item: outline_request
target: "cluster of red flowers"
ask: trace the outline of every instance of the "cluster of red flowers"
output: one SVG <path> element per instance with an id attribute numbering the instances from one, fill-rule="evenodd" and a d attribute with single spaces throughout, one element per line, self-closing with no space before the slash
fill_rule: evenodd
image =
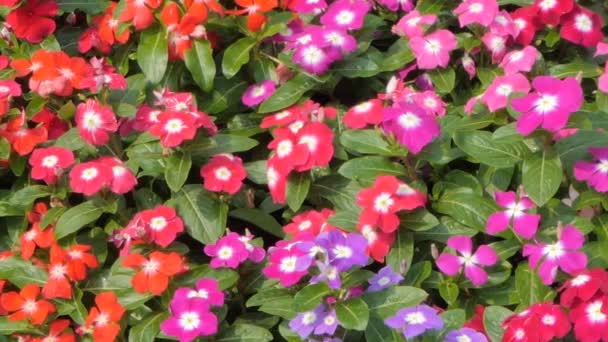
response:
<path id="1" fill-rule="evenodd" d="M 276 203 L 285 203 L 285 197 L 287 178 L 292 171 L 302 172 L 310 170 L 315 167 L 326 167 L 332 158 L 334 151 L 332 143 L 334 137 L 332 129 L 322 121 L 326 118 L 332 119 L 336 117 L 336 110 L 331 107 L 323 107 L 312 101 L 308 101 L 302 104 L 294 106 L 275 114 L 265 117 L 259 127 L 266 128 L 275 127 L 272 132 L 274 138 L 268 146 L 273 152 L 267 162 L 267 178 L 271 196 Z"/>

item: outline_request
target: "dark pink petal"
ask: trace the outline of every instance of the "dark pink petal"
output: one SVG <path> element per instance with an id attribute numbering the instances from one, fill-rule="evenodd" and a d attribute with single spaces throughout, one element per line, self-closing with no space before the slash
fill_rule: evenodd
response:
<path id="1" fill-rule="evenodd" d="M 517 131 L 521 134 L 525 136 L 529 135 L 540 126 L 543 122 L 543 116 L 539 115 L 534 112 L 526 112 L 519 117 L 516 126 Z"/>
<path id="2" fill-rule="evenodd" d="M 513 219 L 513 230 L 520 236 L 526 239 L 531 239 L 535 234 L 538 228 L 541 217 L 540 215 L 532 214 L 524 214 L 520 216 Z"/>
<path id="3" fill-rule="evenodd" d="M 482 285 L 488 281 L 488 275 L 486 271 L 480 267 L 478 266 L 473 265 L 469 266 L 465 266 L 465 276 L 474 284 L 472 285 L 478 286 Z"/>
<path id="4" fill-rule="evenodd" d="M 528 257 L 529 265 L 530 263 L 530 268 L 535 268 L 538 263 L 543 256 L 543 251 L 544 244 L 536 245 L 531 244 L 527 244 L 525 245 L 524 245 L 522 254 L 524 257 Z"/>
<path id="5" fill-rule="evenodd" d="M 486 245 L 480 245 L 474 255 L 477 264 L 485 266 L 491 266 L 496 264 L 498 260 L 498 256 L 494 250 L 490 246 Z"/>
<path id="6" fill-rule="evenodd" d="M 542 281 L 545 285 L 551 285 L 553 282 L 557 273 L 558 267 L 557 263 L 554 261 L 546 259 L 547 260 L 543 261 L 538 270 L 538 273 Z"/>
<path id="7" fill-rule="evenodd" d="M 494 195 L 495 197 L 496 203 L 503 207 L 507 207 L 513 203 L 516 202 L 516 193 L 512 191 L 504 192 L 500 191 L 496 191 Z"/>
<path id="8" fill-rule="evenodd" d="M 583 161 L 579 161 L 574 164 L 574 171 L 573 173 L 575 178 L 579 181 L 584 181 L 589 180 L 596 171 L 596 164 L 594 163 L 587 162 Z"/>
<path id="9" fill-rule="evenodd" d="M 559 240 L 565 248 L 570 249 L 578 249 L 582 247 L 584 243 L 584 235 L 577 229 L 571 225 L 566 225 L 561 231 L 560 235 Z"/>
<path id="10" fill-rule="evenodd" d="M 436 261 L 437 266 L 441 272 L 447 275 L 452 276 L 458 274 L 460 269 L 460 261 L 458 257 L 454 255 L 446 253 L 442 253 Z"/>
<path id="11" fill-rule="evenodd" d="M 582 252 L 568 252 L 557 261 L 559 265 L 563 271 L 569 274 L 573 274 L 578 271 L 586 269 L 587 263 L 587 255 Z"/>
<path id="12" fill-rule="evenodd" d="M 465 236 L 452 236 L 454 237 L 450 237 L 447 241 L 447 244 L 449 247 L 454 249 L 463 254 L 471 254 L 472 252 L 472 241 L 471 237 Z"/>
<path id="13" fill-rule="evenodd" d="M 486 226 L 486 231 L 490 234 L 495 234 L 499 233 L 503 231 L 508 228 L 509 222 L 509 217 L 507 212 L 502 211 L 491 214 L 488 218 Z"/>

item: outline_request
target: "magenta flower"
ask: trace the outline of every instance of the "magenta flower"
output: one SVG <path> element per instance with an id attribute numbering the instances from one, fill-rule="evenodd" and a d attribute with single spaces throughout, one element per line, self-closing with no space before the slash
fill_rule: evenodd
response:
<path id="1" fill-rule="evenodd" d="M 209 306 L 222 306 L 224 303 L 224 293 L 218 289 L 218 285 L 219 285 L 217 280 L 212 278 L 201 278 L 196 284 L 195 288 L 181 288 L 177 289 L 174 295 L 174 298 L 188 299 L 193 300 L 199 300 L 205 303 Z"/>
<path id="2" fill-rule="evenodd" d="M 476 65 L 474 61 L 470 56 L 468 53 L 465 53 L 461 59 L 462 65 L 465 71 L 468 75 L 470 80 L 477 74 Z"/>
<path id="3" fill-rule="evenodd" d="M 493 22 L 498 12 L 499 8 L 498 4 L 496 0 L 464 0 L 454 11 L 458 16 L 460 27 L 463 27 L 473 23 L 476 23 L 487 28 Z"/>
<path id="4" fill-rule="evenodd" d="M 422 37 L 412 37 L 410 40 L 410 46 L 417 60 L 417 64 L 420 69 L 434 69 L 438 66 L 445 67 L 448 65 L 450 58 L 450 54 L 457 46 L 457 42 L 453 33 L 447 30 L 439 30 Z"/>
<path id="5" fill-rule="evenodd" d="M 311 264 L 311 258 L 308 257 L 307 253 L 296 248 L 294 244 L 287 241 L 278 241 L 276 246 L 269 249 L 268 265 L 261 271 L 269 278 L 279 280 L 282 285 L 287 287 L 295 284 L 303 277 L 308 274 L 308 269 Z"/>
<path id="6" fill-rule="evenodd" d="M 327 4 L 325 0 L 297 0 L 289 2 L 289 9 L 295 12 L 302 14 L 319 14 L 327 8 Z"/>
<path id="7" fill-rule="evenodd" d="M 219 239 L 215 244 L 211 244 L 204 247 L 204 253 L 213 258 L 210 263 L 211 268 L 220 268 L 225 267 L 232 268 L 236 268 L 249 257 L 249 253 L 244 244 L 240 239 L 238 234 L 234 233 L 230 233 Z"/>
<path id="8" fill-rule="evenodd" d="M 206 336 L 216 334 L 218 327 L 218 321 L 216 316 L 210 312 L 208 304 L 197 300 L 191 300 L 180 298 L 174 298 L 170 304 L 170 308 L 171 316 L 161 323 L 161 329 L 164 334 L 170 336 L 175 337 L 181 342 L 190 342 L 200 336 Z"/>
<path id="9" fill-rule="evenodd" d="M 471 247 L 473 243 L 471 238 L 467 236 L 452 236 L 447 241 L 447 246 L 459 252 L 460 256 L 447 253 L 443 253 L 437 258 L 436 263 L 439 269 L 446 275 L 453 276 L 459 273 L 463 266 L 465 276 L 476 286 L 482 285 L 488 281 L 488 275 L 484 269 L 479 266 L 491 266 L 497 263 L 498 257 L 495 251 L 489 245 L 480 245 L 474 254 Z"/>
<path id="10" fill-rule="evenodd" d="M 488 29 L 493 32 L 501 36 L 510 36 L 515 39 L 519 35 L 520 29 L 515 21 L 507 11 L 502 10 L 495 16 L 494 20 Z"/>
<path id="11" fill-rule="evenodd" d="M 446 105 L 443 101 L 440 96 L 437 95 L 435 91 L 426 91 L 417 93 L 413 96 L 415 104 L 424 109 L 427 114 L 437 116 L 445 116 L 446 112 Z"/>
<path id="12" fill-rule="evenodd" d="M 406 15 L 401 18 L 392 28 L 392 32 L 400 36 L 408 37 L 409 38 L 423 36 L 426 28 L 431 25 L 437 20 L 437 16 L 432 14 L 424 15 L 417 11 L 418 10 L 413 10 Z"/>
<path id="13" fill-rule="evenodd" d="M 527 210 L 535 206 L 533 202 L 527 197 L 523 195 L 518 201 L 516 193 L 512 191 L 507 192 L 495 191 L 495 199 L 498 205 L 508 210 L 493 213 L 489 216 L 486 225 L 486 231 L 490 234 L 497 234 L 507 229 L 510 223 L 512 223 L 514 232 L 525 239 L 531 239 L 536 233 L 541 217 L 540 215 L 526 213 Z"/>
<path id="14" fill-rule="evenodd" d="M 577 251 L 584 245 L 584 236 L 577 228 L 571 225 L 567 225 L 562 230 L 558 229 L 558 241 L 552 244 L 540 243 L 535 245 L 531 244 L 526 244 L 523 249 L 523 256 L 528 258 L 530 268 L 535 268 L 540 261 L 540 266 L 538 270 L 539 275 L 544 284 L 548 285 L 552 284 L 557 274 L 558 268 L 571 275 L 586 268 L 587 264 L 587 257 L 585 253 Z"/>
<path id="15" fill-rule="evenodd" d="M 379 0 L 378 3 L 386 7 L 391 11 L 396 12 L 399 10 L 399 6 L 406 13 L 413 10 L 414 8 L 414 1 L 412 0 Z"/>
<path id="16" fill-rule="evenodd" d="M 541 127 L 552 132 L 558 131 L 566 126 L 571 113 L 575 112 L 580 109 L 583 101 L 583 93 L 580 84 L 573 78 L 569 77 L 563 80 L 560 80 L 551 76 L 539 76 L 533 80 L 532 85 L 535 91 L 521 98 L 514 99 L 511 103 L 513 108 L 523 114 L 518 119 L 516 126 L 518 132 L 523 135 L 528 135 L 540 126 Z"/>
<path id="17" fill-rule="evenodd" d="M 296 48 L 293 57 L 293 62 L 299 65 L 306 71 L 315 74 L 321 74 L 327 71 L 330 65 L 334 62 L 335 56 L 321 46 L 313 44 L 307 44 Z"/>
<path id="18" fill-rule="evenodd" d="M 400 144 L 404 145 L 411 153 L 415 154 L 419 153 L 422 149 L 434 139 L 440 135 L 440 127 L 435 117 L 428 115 L 421 107 L 411 104 L 401 103 L 394 106 L 385 108 L 382 126 L 383 130 L 388 134 L 392 133 Z"/>
<path id="19" fill-rule="evenodd" d="M 586 181 L 589 186 L 590 186 L 598 192 L 608 192 L 608 147 L 590 147 L 589 151 L 593 156 L 597 162 L 577 161 L 574 165 L 574 176 L 579 181 Z"/>
<path id="20" fill-rule="evenodd" d="M 482 41 L 486 47 L 492 54 L 492 62 L 497 63 L 501 60 L 506 52 L 507 37 L 498 34 L 492 31 L 488 31 L 482 38 Z"/>
<path id="21" fill-rule="evenodd" d="M 272 95 L 276 91 L 276 86 L 274 82 L 270 80 L 265 80 L 258 84 L 253 85 L 247 88 L 242 97 L 242 103 L 249 107 L 253 107 L 259 104 Z"/>
<path id="22" fill-rule="evenodd" d="M 367 1 L 361 0 L 339 0 L 332 3 L 320 20 L 322 24 L 328 27 L 349 30 L 360 29 L 363 25 L 365 15 L 368 13 L 371 7 Z"/>
<path id="23" fill-rule="evenodd" d="M 528 80 L 524 75 L 518 73 L 507 76 L 499 76 L 494 79 L 491 84 L 482 95 L 481 101 L 486 104 L 491 113 L 506 107 L 509 101 L 509 96 L 514 93 L 522 93 L 527 94 L 530 90 L 530 84 Z"/>
<path id="24" fill-rule="evenodd" d="M 539 54 L 538 50 L 532 46 L 528 46 L 524 48 L 525 49 L 510 52 L 505 55 L 500 65 L 504 70 L 506 75 L 510 75 L 521 72 L 528 72 L 531 70 L 537 59 Z"/>
<path id="25" fill-rule="evenodd" d="M 313 31 L 312 38 L 314 42 L 321 42 L 324 46 L 326 45 L 332 48 L 336 48 L 342 52 L 351 52 L 357 49 L 357 42 L 355 38 L 347 33 L 345 30 L 339 28 L 325 27 L 321 29 Z"/>

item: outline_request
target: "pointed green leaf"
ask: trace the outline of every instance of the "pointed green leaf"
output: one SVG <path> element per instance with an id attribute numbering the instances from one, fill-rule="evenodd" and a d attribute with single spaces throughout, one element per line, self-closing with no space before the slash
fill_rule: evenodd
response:
<path id="1" fill-rule="evenodd" d="M 212 53 L 213 52 L 209 41 L 204 39 L 195 40 L 191 49 L 185 52 L 185 65 L 192 75 L 193 79 L 200 88 L 206 92 L 208 92 L 213 89 L 213 84 L 216 72 L 216 68 Z"/>
<path id="2" fill-rule="evenodd" d="M 233 77 L 241 68 L 245 64 L 249 61 L 249 57 L 250 51 L 256 44 L 256 40 L 249 37 L 245 37 L 238 40 L 227 48 L 224 53 L 222 61 L 222 70 L 225 77 L 229 79 Z"/>
<path id="3" fill-rule="evenodd" d="M 192 160 L 189 152 L 175 152 L 166 159 L 165 174 L 165 179 L 170 189 L 175 192 L 179 191 L 186 181 L 188 177 L 192 164 Z"/>
<path id="4" fill-rule="evenodd" d="M 558 155 L 548 147 L 542 151 L 528 156 L 524 161 L 522 171 L 522 182 L 526 193 L 539 207 L 544 205 L 548 201 L 556 194 L 559 189 L 563 176 L 562 165 Z"/>
<path id="5" fill-rule="evenodd" d="M 164 29 L 157 25 L 153 27 L 142 31 L 140 41 L 137 50 L 137 61 L 148 81 L 152 83 L 159 83 L 162 79 L 167 68 L 168 58 L 168 41 L 165 36 Z"/>

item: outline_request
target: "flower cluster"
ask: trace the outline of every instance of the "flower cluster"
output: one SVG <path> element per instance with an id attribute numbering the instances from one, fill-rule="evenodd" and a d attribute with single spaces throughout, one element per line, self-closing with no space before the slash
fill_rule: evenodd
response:
<path id="1" fill-rule="evenodd" d="M 265 256 L 265 250 L 261 247 L 255 244 L 254 237 L 247 231 L 245 235 L 240 235 L 236 233 L 232 232 L 217 240 L 215 244 L 208 244 L 204 249 L 205 254 L 211 257 L 210 266 L 214 268 L 219 268 L 223 267 L 232 268 L 236 268 L 241 264 L 247 260 L 257 263 L 261 262 Z"/>

